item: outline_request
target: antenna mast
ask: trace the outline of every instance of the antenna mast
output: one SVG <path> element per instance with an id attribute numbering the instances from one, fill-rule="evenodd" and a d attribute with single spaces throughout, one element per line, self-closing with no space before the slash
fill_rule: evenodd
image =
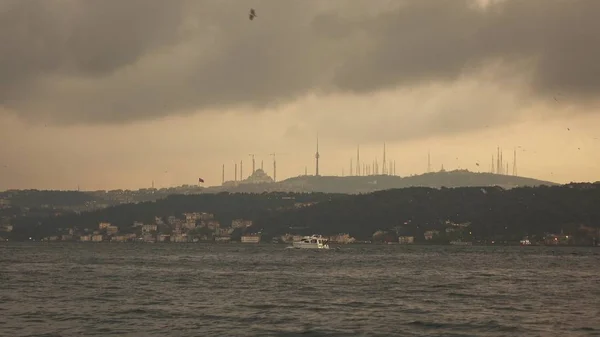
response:
<path id="1" fill-rule="evenodd" d="M 382 168 L 381 173 L 382 175 L 386 175 L 387 170 L 386 165 L 386 145 L 384 141 L 383 148 L 383 155 Z"/>
<path id="2" fill-rule="evenodd" d="M 430 151 L 428 151 L 428 160 L 427 173 L 430 173 L 431 171 L 431 164 L 430 155 Z"/>
<path id="3" fill-rule="evenodd" d="M 360 157 L 360 145 L 358 145 L 357 148 L 357 153 L 356 170 L 356 175 L 359 176 L 361 175 Z"/>
<path id="4" fill-rule="evenodd" d="M 517 156 L 516 147 L 514 150 L 513 167 L 513 176 L 517 176 Z"/>
<path id="5" fill-rule="evenodd" d="M 315 176 L 319 176 L 319 160 L 320 156 L 319 151 L 319 143 L 318 132 L 317 134 L 316 152 L 315 157 L 316 161 L 316 165 Z"/>

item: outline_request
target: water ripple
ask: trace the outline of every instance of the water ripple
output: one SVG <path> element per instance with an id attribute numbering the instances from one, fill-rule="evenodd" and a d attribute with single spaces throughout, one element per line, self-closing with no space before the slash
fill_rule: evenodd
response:
<path id="1" fill-rule="evenodd" d="M 149 245 L 2 243 L 0 247 L 0 336 L 310 336 L 600 336 L 600 281 L 598 248 L 502 247 L 350 246 L 345 246 L 339 251 L 291 251 L 277 245 L 189 245 L 161 244 Z"/>

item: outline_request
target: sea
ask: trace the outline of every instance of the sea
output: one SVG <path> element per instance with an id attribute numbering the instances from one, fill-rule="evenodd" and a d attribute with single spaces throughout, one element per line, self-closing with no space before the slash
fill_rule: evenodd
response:
<path id="1" fill-rule="evenodd" d="M 293 250 L 277 244 L 17 243 L 0 243 L 0 336 L 413 336 L 600 336 L 600 249 L 593 247 L 544 247 L 379 245 L 345 245 L 329 250 Z"/>

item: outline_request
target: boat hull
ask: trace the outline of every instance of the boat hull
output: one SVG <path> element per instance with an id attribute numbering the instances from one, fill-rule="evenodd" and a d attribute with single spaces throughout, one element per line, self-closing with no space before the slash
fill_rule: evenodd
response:
<path id="1" fill-rule="evenodd" d="M 329 249 L 329 245 L 327 244 L 308 243 L 302 242 L 293 242 L 292 247 L 298 249 Z"/>

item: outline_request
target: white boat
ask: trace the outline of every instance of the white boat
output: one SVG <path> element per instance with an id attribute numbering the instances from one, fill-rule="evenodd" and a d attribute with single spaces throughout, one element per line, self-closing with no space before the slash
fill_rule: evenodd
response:
<path id="1" fill-rule="evenodd" d="M 320 235 L 313 235 L 311 236 L 306 236 L 302 237 L 299 241 L 294 241 L 292 245 L 293 248 L 302 249 L 329 249 L 328 240 Z"/>

